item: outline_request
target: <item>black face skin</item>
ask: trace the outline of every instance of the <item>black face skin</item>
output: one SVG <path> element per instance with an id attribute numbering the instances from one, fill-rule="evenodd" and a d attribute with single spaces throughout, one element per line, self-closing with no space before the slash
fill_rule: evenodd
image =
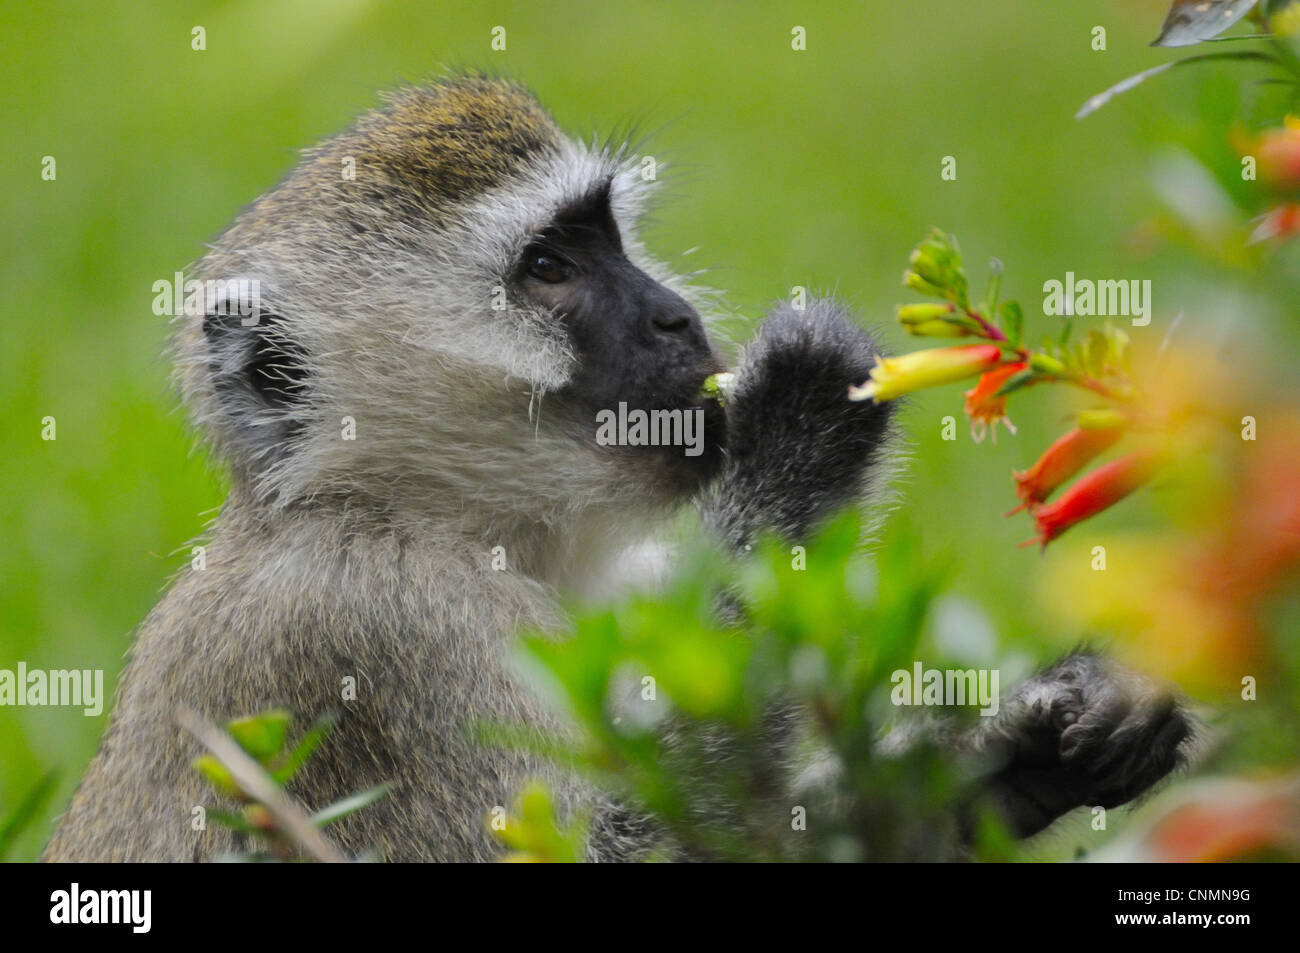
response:
<path id="1" fill-rule="evenodd" d="M 653 279 L 626 258 L 605 187 L 562 211 L 520 257 L 513 279 L 516 288 L 529 298 L 552 309 L 568 330 L 580 365 L 570 383 L 554 395 L 572 412 L 575 422 L 595 439 L 598 410 L 618 412 L 620 401 L 630 410 L 703 410 L 703 453 L 687 457 L 684 446 L 611 448 L 614 452 L 656 455 L 676 477 L 697 484 L 714 474 L 720 465 L 725 418 L 717 402 L 699 397 L 704 379 L 725 368 L 707 336 L 698 313 L 680 296 Z"/>

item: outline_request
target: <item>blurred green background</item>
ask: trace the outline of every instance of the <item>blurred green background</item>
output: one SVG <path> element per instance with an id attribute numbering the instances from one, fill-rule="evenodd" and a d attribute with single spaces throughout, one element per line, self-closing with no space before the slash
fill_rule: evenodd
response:
<path id="1" fill-rule="evenodd" d="M 738 326 L 798 285 L 842 295 L 894 350 L 911 349 L 892 320 L 894 305 L 914 299 L 898 282 L 909 249 L 933 223 L 959 235 L 977 290 L 990 254 L 1005 262 L 1003 294 L 1023 301 L 1031 327 L 1041 322 L 1041 283 L 1071 270 L 1081 277 L 1152 277 L 1158 316 L 1205 303 L 1206 289 L 1170 254 L 1135 264 L 1124 236 L 1154 208 L 1149 163 L 1170 141 L 1217 141 L 1239 105 L 1240 66 L 1164 75 L 1080 123 L 1071 117 L 1086 98 L 1124 76 L 1172 58 L 1148 47 L 1168 5 L 1154 0 L 860 3 L 410 3 L 357 0 L 173 2 L 5 4 L 1 11 L 0 100 L 3 104 L 0 393 L 3 397 L 0 667 L 102 668 L 113 687 L 132 634 L 222 499 L 222 475 L 203 458 L 170 390 L 162 351 L 169 327 L 151 312 L 151 283 L 184 267 L 242 206 L 277 181 L 303 149 L 376 103 L 376 92 L 460 66 L 498 70 L 530 84 L 568 130 L 585 136 L 631 122 L 648 133 L 667 188 L 647 230 L 652 250 L 684 268 L 709 268 L 706 282 L 726 292 Z M 955 389 L 919 394 L 906 410 L 912 461 L 899 487 L 926 552 L 954 558 L 954 583 L 1008 645 L 1063 647 L 1079 633 L 1040 631 L 1027 593 L 1052 556 L 1013 548 L 1030 534 L 1028 522 L 997 518 L 1012 502 L 1009 469 L 1026 467 L 1059 429 L 1063 406 L 1011 405 L 1021 435 L 976 447 L 969 439 Z M 47 816 L 62 809 L 106 722 L 69 709 L 3 708 L 0 712 L 0 814 L 50 766 L 63 772 Z M 1294 337 L 1266 307 L 1251 315 L 1252 324 L 1294 345 Z M 50 830 L 44 819 L 19 841 L 14 857 L 33 857 Z M 1150 517 L 1141 503 L 1102 517 L 1097 530 Z M 941 417 L 957 416 L 959 440 L 940 440 Z M 58 441 L 39 439 L 43 416 L 58 418 Z M 791 51 L 792 26 L 807 28 L 807 51 Z M 507 27 L 507 51 L 492 52 L 490 30 Z M 940 181 L 940 162 L 956 157 L 957 181 Z M 1091 49 L 1092 27 L 1107 28 L 1107 51 Z M 190 49 L 193 26 L 206 28 L 206 52 Z M 44 155 L 56 157 L 57 180 L 40 179 Z"/>

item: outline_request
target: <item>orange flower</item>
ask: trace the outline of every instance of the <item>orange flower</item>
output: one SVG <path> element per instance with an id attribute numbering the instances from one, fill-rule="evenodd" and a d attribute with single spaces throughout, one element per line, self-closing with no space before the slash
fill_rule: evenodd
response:
<path id="1" fill-rule="evenodd" d="M 1259 177 L 1263 183 L 1279 191 L 1289 191 L 1300 187 L 1300 120 L 1293 116 L 1287 116 L 1282 127 L 1265 130 L 1252 140 L 1247 137 L 1238 137 L 1238 147 L 1243 153 L 1257 156 Z"/>
<path id="2" fill-rule="evenodd" d="M 996 444 L 996 424 L 1001 421 L 1014 436 L 1017 430 L 1006 416 L 1006 396 L 998 396 L 999 389 L 1012 377 L 1028 367 L 1027 362 L 1015 362 L 998 367 L 982 374 L 975 387 L 965 393 L 965 413 L 970 417 L 972 437 L 977 443 L 982 441 L 986 432 L 991 433 Z"/>
<path id="3" fill-rule="evenodd" d="M 1143 840 L 1150 860 L 1164 862 L 1217 862 L 1265 858 L 1279 855 L 1293 859 L 1300 850 L 1300 779 L 1294 777 L 1274 780 L 1234 778 L 1201 783 L 1177 805 L 1158 818 Z"/>
<path id="4" fill-rule="evenodd" d="M 1115 443 L 1124 434 L 1121 427 L 1099 429 L 1075 428 L 1061 437 L 1050 446 L 1028 471 L 1012 473 L 1017 485 L 1016 492 L 1022 504 L 1006 515 L 1014 514 L 1027 506 L 1034 506 L 1043 502 L 1063 483 L 1075 475 L 1088 463 Z"/>
<path id="5" fill-rule="evenodd" d="M 1071 527 L 1105 510 L 1149 481 L 1159 468 L 1160 455 L 1153 451 L 1145 450 L 1132 453 L 1092 471 L 1072 485 L 1056 502 L 1031 507 L 1039 537 L 1022 545 L 1038 542 L 1044 546 L 1058 537 Z"/>

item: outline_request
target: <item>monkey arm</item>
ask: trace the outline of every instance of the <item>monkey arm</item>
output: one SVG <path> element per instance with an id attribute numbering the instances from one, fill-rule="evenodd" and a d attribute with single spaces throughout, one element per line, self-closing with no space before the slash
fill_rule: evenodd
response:
<path id="1" fill-rule="evenodd" d="M 1136 798 L 1188 759 L 1195 744 L 1195 721 L 1171 691 L 1094 653 L 1080 652 L 1067 657 L 1021 684 L 1002 704 L 1000 713 L 974 729 L 964 741 L 988 759 L 987 790 L 993 804 L 1017 836 L 1031 836 L 1065 813 L 1080 806 L 1112 808 Z"/>
<path id="2" fill-rule="evenodd" d="M 893 405 L 848 401 L 847 388 L 866 379 L 878 352 L 871 338 L 831 299 L 811 299 L 802 311 L 787 302 L 776 307 L 763 323 L 755 340 L 744 350 L 733 394 L 727 400 L 726 458 L 720 477 L 700 501 L 704 524 L 734 548 L 745 548 L 760 529 L 771 529 L 792 542 L 807 539 L 822 519 L 841 506 L 880 490 L 891 453 Z"/>
<path id="3" fill-rule="evenodd" d="M 772 312 L 743 356 L 734 392 L 727 405 L 727 456 L 720 479 L 702 501 L 703 522 L 731 546 L 745 548 L 760 529 L 771 528 L 790 541 L 804 540 L 834 509 L 878 491 L 888 468 L 892 439 L 891 404 L 856 403 L 846 400 L 847 386 L 865 379 L 878 354 L 874 343 L 833 301 L 813 299 L 802 312 L 785 302 Z M 1031 836 L 1071 809 L 1084 805 L 1114 807 L 1137 797 L 1184 761 L 1195 737 L 1193 719 L 1169 691 L 1094 654 L 1078 653 L 1035 675 L 1003 700 L 1001 713 L 961 738 L 940 729 L 955 749 L 976 750 L 987 761 L 987 794 L 1017 836 Z M 969 820 L 968 804 L 961 807 L 962 823 Z"/>

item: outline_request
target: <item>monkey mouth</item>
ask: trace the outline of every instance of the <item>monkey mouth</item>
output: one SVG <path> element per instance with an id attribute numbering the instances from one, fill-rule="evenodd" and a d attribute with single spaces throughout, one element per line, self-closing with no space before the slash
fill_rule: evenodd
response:
<path id="1" fill-rule="evenodd" d="M 715 401 L 724 408 L 734 394 L 738 375 L 735 371 L 724 371 L 707 376 L 701 388 L 701 398 Z"/>
<path id="2" fill-rule="evenodd" d="M 656 492 L 665 490 L 674 498 L 698 492 L 720 471 L 724 453 L 726 430 L 726 416 L 721 403 L 702 394 L 701 388 L 707 377 L 693 375 L 690 387 L 675 388 L 675 399 L 638 399 L 636 394 L 623 394 L 611 406 L 598 409 L 594 416 L 594 443 L 649 479 L 649 486 Z"/>

